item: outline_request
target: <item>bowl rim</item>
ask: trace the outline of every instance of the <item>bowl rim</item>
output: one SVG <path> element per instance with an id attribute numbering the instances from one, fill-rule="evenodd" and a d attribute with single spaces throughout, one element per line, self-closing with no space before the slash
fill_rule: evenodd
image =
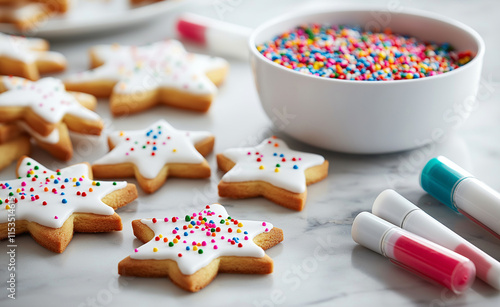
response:
<path id="1" fill-rule="evenodd" d="M 354 83 L 374 85 L 383 84 L 387 85 L 396 83 L 398 84 L 412 82 L 426 82 L 428 80 L 436 80 L 436 78 L 446 78 L 454 75 L 478 62 L 482 61 L 485 51 L 485 44 L 483 39 L 478 32 L 469 26 L 455 19 L 436 13 L 419 9 L 411 8 L 406 8 L 393 12 L 384 7 L 378 6 L 340 5 L 317 8 L 310 8 L 300 11 L 295 11 L 284 14 L 274 18 L 262 24 L 255 29 L 253 31 L 248 39 L 248 47 L 252 55 L 267 64 L 283 70 L 289 73 L 306 78 L 311 78 L 320 82 L 336 82 L 352 84 Z M 478 51 L 471 61 L 460 67 L 452 71 L 437 75 L 414 79 L 374 81 L 362 80 L 346 80 L 334 78 L 328 78 L 312 75 L 302 73 L 275 63 L 264 56 L 257 50 L 255 41 L 256 36 L 272 26 L 297 17 L 304 17 L 308 15 L 333 13 L 334 12 L 377 12 L 395 14 L 404 14 L 427 18 L 446 23 L 455 27 L 467 33 L 473 37 L 478 47 Z"/>

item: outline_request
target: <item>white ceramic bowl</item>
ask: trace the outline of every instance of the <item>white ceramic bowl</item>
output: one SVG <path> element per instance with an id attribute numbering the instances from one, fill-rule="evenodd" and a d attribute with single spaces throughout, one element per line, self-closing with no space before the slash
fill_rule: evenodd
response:
<path id="1" fill-rule="evenodd" d="M 260 100 L 265 111 L 277 127 L 289 135 L 308 144 L 335 151 L 368 154 L 395 152 L 418 147 L 441 138 L 464 121 L 473 109 L 478 88 L 485 46 L 482 38 L 471 28 L 457 21 L 435 14 L 417 10 L 394 12 L 373 9 L 342 8 L 324 9 L 290 14 L 273 20 L 255 29 L 249 40 L 251 63 Z M 351 81 L 324 78 L 299 73 L 270 61 L 258 52 L 255 46 L 299 25 L 313 23 L 361 25 L 372 31 L 381 31 L 388 27 L 395 33 L 411 35 L 425 41 L 448 42 L 459 51 L 471 50 L 475 56 L 469 63 L 453 71 L 436 76 L 409 80 L 387 81 Z"/>

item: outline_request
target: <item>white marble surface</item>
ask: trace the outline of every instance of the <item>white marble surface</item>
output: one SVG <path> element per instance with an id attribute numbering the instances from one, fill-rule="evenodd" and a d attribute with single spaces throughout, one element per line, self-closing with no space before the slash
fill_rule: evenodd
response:
<path id="1" fill-rule="evenodd" d="M 396 267 L 386 259 L 354 243 L 350 235 L 352 220 L 359 212 L 369 210 L 374 199 L 382 190 L 392 187 L 426 211 L 500 261 L 500 241 L 462 216 L 453 213 L 426 194 L 418 185 L 418 174 L 425 161 L 432 156 L 443 154 L 467 168 L 494 188 L 500 191 L 500 104 L 500 62 L 498 58 L 500 20 L 497 15 L 500 3 L 492 1 L 427 1 L 400 1 L 400 5 L 436 11 L 467 23 L 483 35 L 487 46 L 480 106 L 460 129 L 445 141 L 409 152 L 374 156 L 346 155 L 315 149 L 285 137 L 293 149 L 322 153 L 330 162 L 330 174 L 326 180 L 310 186 L 306 208 L 301 212 L 294 212 L 262 199 L 233 200 L 217 198 L 216 186 L 222 174 L 216 170 L 210 180 L 171 179 L 154 195 L 145 195 L 141 190 L 139 199 L 118 211 L 124 222 L 124 231 L 105 234 L 76 234 L 64 254 L 55 254 L 37 245 L 29 235 L 17 237 L 17 300 L 7 299 L 7 242 L 2 240 L 0 258 L 0 306 L 166 306 L 332 306 L 457 306 L 461 305 L 500 306 L 500 293 L 479 280 L 465 294 L 458 296 L 443 288 L 429 283 Z M 275 272 L 269 276 L 219 275 L 206 289 L 194 294 L 183 291 L 164 278 L 124 278 L 117 275 L 117 263 L 141 244 L 132 234 L 130 221 L 137 218 L 183 214 L 208 202 L 223 202 L 231 214 L 242 219 L 265 219 L 284 230 L 286 241 L 266 252 L 275 260 Z M 231 61 L 231 72 L 208 114 L 197 114 L 163 107 L 131 117 L 112 119 L 105 99 L 99 103 L 98 111 L 106 120 L 108 129 L 139 128 L 158 118 L 165 118 L 178 129 L 212 131 L 216 136 L 215 153 L 236 146 L 256 144 L 266 137 L 276 133 L 260 107 L 248 63 Z M 86 49 L 94 44 L 115 42 L 133 44 L 141 44 L 172 36 L 172 14 L 161 19 L 127 31 L 53 43 L 54 49 L 68 55 L 71 73 L 83 70 L 88 66 Z M 215 0 L 204 4 L 197 3 L 184 8 L 203 14 L 248 26 L 255 26 L 273 16 L 295 7 L 299 1 L 244 1 Z M 106 152 L 105 138 L 73 137 L 76 151 L 72 163 L 95 160 Z M 51 167 L 61 167 L 67 164 L 52 160 L 45 152 L 35 149 L 32 156 Z M 11 166 L 0 173 L 1 179 L 13 178 L 15 169 Z M 215 7 L 222 4 L 226 11 L 218 16 Z M 215 169 L 215 154 L 208 156 L 209 164 Z M 375 1 L 385 6 L 396 1 Z M 200 50 L 192 45 L 187 45 L 188 50 Z"/>

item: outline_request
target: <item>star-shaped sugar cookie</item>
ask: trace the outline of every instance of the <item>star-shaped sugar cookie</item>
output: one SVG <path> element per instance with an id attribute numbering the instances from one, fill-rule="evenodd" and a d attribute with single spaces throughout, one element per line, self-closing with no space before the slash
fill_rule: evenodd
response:
<path id="1" fill-rule="evenodd" d="M 7 23 L 12 24 L 16 27 L 18 31 L 23 32 L 36 31 L 38 27 L 42 26 L 45 21 L 59 13 L 64 13 L 70 8 L 70 0 L 0 0 L 0 23 Z"/>
<path id="2" fill-rule="evenodd" d="M 139 240 L 146 244 L 136 249 L 131 255 L 120 262 L 118 266 L 119 275 L 129 276 L 152 277 L 168 277 L 178 286 L 188 291 L 195 292 L 207 286 L 219 273 L 268 274 L 273 272 L 273 260 L 263 252 L 283 241 L 283 231 L 269 223 L 260 221 L 239 220 L 228 215 L 224 207 L 219 204 L 206 205 L 204 210 L 181 217 L 171 217 L 135 220 L 132 223 L 134 233 Z"/>
<path id="3" fill-rule="evenodd" d="M 22 77 L 31 80 L 35 81 L 40 78 L 40 74 L 57 72 L 65 70 L 66 66 L 66 59 L 62 54 L 55 52 L 49 51 L 49 45 L 47 41 L 37 38 L 24 38 L 24 37 L 8 35 L 0 33 L 0 75 L 10 75 Z"/>
<path id="4" fill-rule="evenodd" d="M 177 130 L 164 120 L 159 120 L 144 130 L 126 131 L 118 131 L 109 135 L 108 142 L 112 151 L 93 163 L 93 171 L 97 178 L 131 177 L 135 175 L 141 188 L 148 193 L 154 192 L 161 187 L 168 177 L 193 178 L 210 178 L 210 168 L 204 157 L 213 150 L 214 137 L 211 133 L 203 131 L 185 131 Z"/>
<path id="5" fill-rule="evenodd" d="M 304 207 L 307 193 L 306 186 L 324 179 L 328 173 L 328 161 L 319 155 L 291 150 L 283 141 L 275 137 L 271 137 L 254 147 L 228 149 L 216 156 L 219 168 L 226 173 L 222 178 L 218 186 L 219 197 L 244 198 L 262 196 L 282 206 L 299 211 Z"/>
<path id="6" fill-rule="evenodd" d="M 0 182 L 0 239 L 4 239 L 12 235 L 9 226 L 10 217 L 15 216 L 16 225 L 15 230 L 16 234 L 27 232 L 41 245 L 50 250 L 59 253 L 63 252 L 71 240 L 74 232 L 107 232 L 121 230 L 122 226 L 121 219 L 113 210 L 127 204 L 137 198 L 137 192 L 135 185 L 124 182 L 105 182 L 92 180 L 92 174 L 90 166 L 86 163 L 76 164 L 53 172 L 31 158 L 24 157 L 19 160 L 17 170 L 18 179 Z"/>
<path id="7" fill-rule="evenodd" d="M 35 3 L 25 0 L 14 0 L 7 4 L 2 4 L 0 7 L 0 23 L 5 23 L 12 24 L 19 32 L 27 32 L 35 29 L 53 15 L 53 10 L 48 6 L 42 3 Z"/>
<path id="8" fill-rule="evenodd" d="M 92 48 L 90 52 L 93 70 L 78 74 L 65 80 L 66 87 L 71 90 L 85 92 L 100 97 L 110 97 L 110 107 L 113 115 L 123 115 L 139 112 L 159 104 L 164 104 L 180 108 L 201 111 L 207 111 L 217 90 L 217 85 L 223 82 L 229 66 L 226 61 L 222 59 L 186 52 L 181 43 L 175 40 L 165 40 L 141 47 L 113 45 L 101 45 Z"/>
<path id="9" fill-rule="evenodd" d="M 88 109 L 83 105 L 91 105 L 96 103 L 95 97 L 87 94 L 79 93 L 67 92 L 60 80 L 53 78 L 45 78 L 35 82 L 25 79 L 17 77 L 0 77 L 0 111 L 2 115 L 0 118 L 0 122 L 6 123 L 20 120 L 24 120 L 29 126 L 32 129 L 42 136 L 48 136 L 63 121 L 71 131 L 87 134 L 99 135 L 103 127 L 103 123 L 99 115 Z"/>
<path id="10" fill-rule="evenodd" d="M 61 12 L 61 13 L 65 12 L 69 9 L 70 5 L 70 0 L 0 0 L 0 4 L 4 5 L 7 4 L 25 3 L 38 3 L 43 5 L 47 7 L 46 10 L 53 11 Z"/>

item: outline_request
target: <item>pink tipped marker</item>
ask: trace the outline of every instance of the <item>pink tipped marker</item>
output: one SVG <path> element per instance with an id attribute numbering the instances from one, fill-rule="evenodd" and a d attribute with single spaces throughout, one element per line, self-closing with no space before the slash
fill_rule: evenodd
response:
<path id="1" fill-rule="evenodd" d="M 237 25 L 212 19 L 194 14 L 187 13 L 179 16 L 176 27 L 180 36 L 198 43 L 202 44 L 211 51 L 218 54 L 234 57 L 245 60 L 249 60 L 248 39 L 252 31 L 252 29 Z"/>
<path id="2" fill-rule="evenodd" d="M 475 264 L 477 272 L 477 277 L 489 284 L 500 291 L 500 263 L 466 240 L 427 214 L 422 210 L 393 190 L 388 189 L 379 194 L 374 203 L 372 210 L 373 214 L 387 221 L 435 243 L 443 246 L 470 259 Z"/>
<path id="3" fill-rule="evenodd" d="M 474 263 L 461 255 L 398 227 L 374 215 L 367 212 L 362 212 L 355 219 L 352 226 L 352 239 L 359 244 L 387 257 L 395 264 L 425 279 L 431 280 L 444 286 L 458 294 L 462 293 L 470 287 L 474 280 L 476 271 Z"/>

